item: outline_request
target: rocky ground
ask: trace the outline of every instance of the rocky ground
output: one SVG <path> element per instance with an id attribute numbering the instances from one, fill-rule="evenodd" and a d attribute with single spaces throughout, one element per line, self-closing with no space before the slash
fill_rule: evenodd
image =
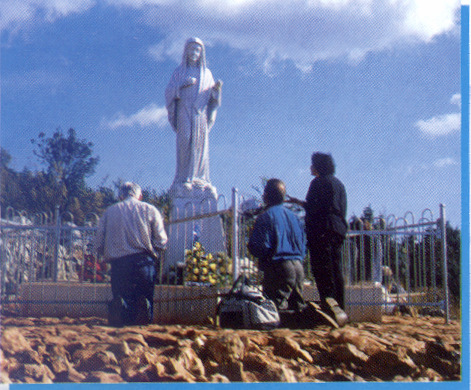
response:
<path id="1" fill-rule="evenodd" d="M 441 317 L 414 317 L 397 315 L 383 317 L 383 324 L 354 323 L 337 330 L 324 325 L 308 330 L 277 329 L 270 331 L 226 330 L 214 327 L 153 325 L 116 328 L 106 326 L 105 320 L 98 318 L 71 319 L 67 318 L 1 318 L 0 382 L 13 383 L 103 382 L 107 383 L 128 382 L 260 382 L 264 381 L 287 382 L 374 381 L 460 381 L 461 355 L 461 326 L 456 320 L 447 325 Z"/>

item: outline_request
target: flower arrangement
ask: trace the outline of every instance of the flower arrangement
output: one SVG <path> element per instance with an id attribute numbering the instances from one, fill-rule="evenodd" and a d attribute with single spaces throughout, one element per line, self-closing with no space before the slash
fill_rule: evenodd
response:
<path id="1" fill-rule="evenodd" d="M 184 276 L 185 284 L 191 284 L 217 286 L 219 287 L 229 285 L 232 283 L 232 260 L 223 252 L 219 252 L 215 255 L 210 253 L 206 254 L 204 247 L 198 242 L 196 242 L 191 250 L 186 250 L 185 255 L 185 267 Z"/>
<path id="2" fill-rule="evenodd" d="M 107 265 L 104 263 L 99 263 L 94 256 L 90 254 L 86 254 L 84 257 L 84 261 L 83 272 L 82 277 L 84 281 L 95 283 L 101 283 L 109 281 L 109 277 L 107 274 Z"/>

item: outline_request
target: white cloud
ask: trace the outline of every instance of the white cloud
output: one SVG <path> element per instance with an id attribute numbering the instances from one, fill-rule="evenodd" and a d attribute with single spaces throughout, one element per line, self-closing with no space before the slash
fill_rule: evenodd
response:
<path id="1" fill-rule="evenodd" d="M 340 57 L 358 61 L 371 51 L 388 49 L 396 44 L 421 41 L 428 42 L 440 34 L 458 31 L 458 13 L 461 2 L 443 0 L 431 2 L 427 0 L 404 1 L 390 0 L 245 0 L 197 0 L 190 2 L 163 0 L 108 0 L 109 4 L 118 4 L 145 10 L 146 22 L 167 32 L 166 39 L 153 49 L 160 59 L 167 57 L 178 59 L 180 54 L 176 47 L 180 48 L 185 38 L 195 35 L 212 44 L 219 43 L 251 53 L 257 57 L 262 68 L 271 70 L 271 64 L 288 59 L 292 60 L 300 70 L 309 71 L 315 61 Z"/>
<path id="2" fill-rule="evenodd" d="M 458 166 L 461 164 L 457 160 L 451 157 L 445 157 L 436 160 L 432 162 L 426 163 L 416 164 L 405 167 L 404 171 L 406 175 L 422 175 L 426 172 L 430 173 L 430 169 L 431 170 L 441 169 L 453 166 Z"/>
<path id="3" fill-rule="evenodd" d="M 460 4 L 459 0 L 296 0 L 104 0 L 104 4 L 113 7 L 131 8 L 142 11 L 142 20 L 158 29 L 166 38 L 150 51 L 160 60 L 166 58 L 179 58 L 182 44 L 186 37 L 197 35 L 210 45 L 218 43 L 250 53 L 258 58 L 261 66 L 270 69 L 270 64 L 288 59 L 293 61 L 300 69 L 308 71 L 313 62 L 320 60 L 343 57 L 358 61 L 368 52 L 386 49 L 405 42 L 428 42 L 440 34 L 459 31 L 458 25 Z M 2 3 L 0 10 L 2 26 L 10 26 L 40 18 L 50 20 L 76 12 L 85 11 L 93 6 L 97 0 L 13 0 Z"/>
<path id="4" fill-rule="evenodd" d="M 424 135 L 428 137 L 433 138 L 444 136 L 460 131 L 461 125 L 461 113 L 451 113 L 449 114 L 440 115 L 424 120 L 420 120 L 415 123 L 415 125 L 422 133 Z M 461 95 L 458 93 L 452 96 L 450 100 L 451 104 L 461 107 Z"/>
<path id="5" fill-rule="evenodd" d="M 51 22 L 74 13 L 80 13 L 88 10 L 96 4 L 96 0 L 3 0 L 0 4 L 0 30 L 15 30 L 20 29 L 32 22 L 41 21 Z"/>
<path id="6" fill-rule="evenodd" d="M 167 124 L 167 111 L 165 107 L 160 107 L 153 103 L 142 109 L 138 112 L 129 116 L 126 116 L 120 113 L 116 117 L 116 118 L 105 122 L 104 126 L 114 129 L 121 127 L 130 127 L 135 126 L 144 127 L 153 126 L 162 127 Z"/>
<path id="7" fill-rule="evenodd" d="M 460 130 L 461 122 L 461 115 L 458 113 L 452 113 L 438 116 L 425 120 L 420 120 L 415 124 L 424 135 L 429 137 L 434 138 L 451 134 L 456 132 Z"/>
<path id="8" fill-rule="evenodd" d="M 446 157 L 448 158 L 443 158 L 436 160 L 433 164 L 434 167 L 439 168 L 443 168 L 449 166 L 459 165 L 459 163 L 454 159 L 450 157 Z"/>
<path id="9" fill-rule="evenodd" d="M 461 107 L 461 94 L 459 93 L 455 94 L 454 94 L 450 100 L 450 103 L 458 106 Z"/>
<path id="10" fill-rule="evenodd" d="M 460 5 L 458 1 L 441 1 L 419 0 L 408 1 L 406 6 L 407 10 L 403 27 L 405 32 L 418 37 L 426 41 L 431 39 L 444 31 L 450 31 L 454 26 L 456 22 L 455 16 L 455 12 Z M 392 3 L 398 3 L 396 0 Z"/>

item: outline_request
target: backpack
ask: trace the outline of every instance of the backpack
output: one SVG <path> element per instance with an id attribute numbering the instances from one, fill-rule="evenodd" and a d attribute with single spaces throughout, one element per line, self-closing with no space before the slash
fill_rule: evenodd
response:
<path id="1" fill-rule="evenodd" d="M 258 287 L 251 286 L 246 276 L 240 275 L 228 293 L 223 295 L 217 307 L 216 313 L 219 319 L 219 324 L 222 328 L 267 330 L 277 328 L 280 324 L 280 317 L 276 306 L 273 301 L 267 298 Z"/>

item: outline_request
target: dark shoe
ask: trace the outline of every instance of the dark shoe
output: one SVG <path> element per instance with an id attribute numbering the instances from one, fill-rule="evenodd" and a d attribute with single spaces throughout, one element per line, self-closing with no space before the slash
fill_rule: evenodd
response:
<path id="1" fill-rule="evenodd" d="M 327 325 L 331 326 L 335 328 L 339 328 L 337 322 L 329 315 L 325 312 L 321 310 L 321 307 L 317 303 L 313 302 L 308 302 L 308 303 L 304 311 L 306 318 L 312 326 L 319 325 Z"/>
<path id="2" fill-rule="evenodd" d="M 125 306 L 124 307 L 124 302 L 122 298 L 117 298 L 112 300 L 112 301 L 108 303 L 108 324 L 111 326 L 117 327 L 121 327 L 125 324 L 123 318 Z"/>
<path id="3" fill-rule="evenodd" d="M 302 323 L 300 321 L 299 317 L 299 313 L 293 310 L 279 310 L 278 313 L 279 313 L 280 321 L 280 327 L 284 328 L 295 329 L 300 329 L 304 328 Z"/>
<path id="4" fill-rule="evenodd" d="M 346 325 L 348 321 L 348 317 L 347 315 L 338 304 L 336 300 L 333 298 L 329 297 L 325 299 L 326 312 L 334 318 L 340 328 Z"/>

